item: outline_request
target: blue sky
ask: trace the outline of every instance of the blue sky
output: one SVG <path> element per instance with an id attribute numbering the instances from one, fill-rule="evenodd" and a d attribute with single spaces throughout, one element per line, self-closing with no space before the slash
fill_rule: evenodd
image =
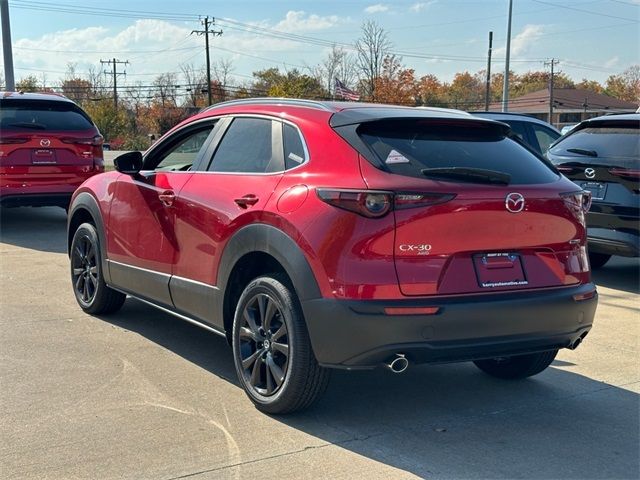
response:
<path id="1" fill-rule="evenodd" d="M 223 36 L 212 39 L 212 57 L 232 60 L 235 83 L 248 81 L 255 70 L 271 67 L 290 68 L 316 65 L 325 56 L 331 42 L 350 45 L 358 38 L 362 22 L 369 19 L 377 21 L 386 30 L 396 52 L 401 52 L 405 66 L 415 69 L 418 76 L 431 73 L 448 82 L 459 71 L 475 72 L 485 68 L 489 30 L 494 31 L 494 52 L 493 71 L 503 70 L 508 0 L 287 1 L 283 0 L 189 1 L 95 1 L 63 0 L 59 2 L 28 0 L 9 0 L 16 80 L 33 73 L 53 86 L 63 75 L 68 63 L 74 63 L 79 74 L 84 75 L 90 67 L 100 70 L 100 59 L 116 58 L 130 62 L 120 84 L 150 83 L 156 74 L 167 71 L 180 72 L 181 65 L 190 64 L 198 68 L 204 65 L 203 38 L 189 33 L 202 28 L 197 17 L 208 15 L 217 19 L 216 27 L 223 30 Z M 512 35 L 512 69 L 520 72 L 543 69 L 543 61 L 552 57 L 560 59 L 559 69 L 576 80 L 587 78 L 603 82 L 608 76 L 640 62 L 640 0 L 514 0 Z M 278 32 L 296 35 L 299 41 L 282 37 Z"/>

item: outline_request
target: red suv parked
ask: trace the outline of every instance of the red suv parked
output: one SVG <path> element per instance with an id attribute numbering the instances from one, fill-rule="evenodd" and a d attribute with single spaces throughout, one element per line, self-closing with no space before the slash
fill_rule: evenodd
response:
<path id="1" fill-rule="evenodd" d="M 552 362 L 559 348 L 575 348 L 590 330 L 597 303 L 596 289 L 590 280 L 584 220 L 590 196 L 521 144 L 505 124 L 452 112 L 364 104 L 257 98 L 219 104 L 178 125 L 144 153 L 132 152 L 116 158 L 116 171 L 90 179 L 74 195 L 69 217 L 68 236 L 73 288 L 80 306 L 88 313 L 102 314 L 118 310 L 128 294 L 229 338 L 240 383 L 259 409 L 276 414 L 309 406 L 327 386 L 329 368 L 358 369 L 385 365 L 399 373 L 411 363 L 473 361 L 481 370 L 500 378 L 522 378 L 539 373 Z"/>
<path id="2" fill-rule="evenodd" d="M 87 114 L 71 100 L 56 94 L 0 92 L 0 206 L 37 206 L 54 205 L 67 208 L 74 190 L 87 178 L 104 171 L 102 136 Z"/>

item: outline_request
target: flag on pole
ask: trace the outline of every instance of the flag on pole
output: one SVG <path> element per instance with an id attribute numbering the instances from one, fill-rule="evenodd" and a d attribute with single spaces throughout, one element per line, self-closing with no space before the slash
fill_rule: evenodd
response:
<path id="1" fill-rule="evenodd" d="M 360 99 L 360 95 L 356 92 L 348 88 L 336 77 L 335 80 L 335 95 L 348 100 L 353 101 L 357 101 Z"/>

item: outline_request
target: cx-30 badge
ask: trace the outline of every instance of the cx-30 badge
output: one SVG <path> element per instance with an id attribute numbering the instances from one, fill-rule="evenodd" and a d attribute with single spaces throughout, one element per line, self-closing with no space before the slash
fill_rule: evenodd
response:
<path id="1" fill-rule="evenodd" d="M 590 179 L 593 179 L 595 176 L 595 170 L 592 168 L 586 168 L 584 172 L 586 177 Z"/>
<path id="2" fill-rule="evenodd" d="M 49 139 L 41 139 L 40 142 L 40 146 L 45 147 L 49 147 L 51 142 L 50 141 Z"/>
<path id="3" fill-rule="evenodd" d="M 516 213 L 520 212 L 524 209 L 525 205 L 525 200 L 523 195 L 519 193 L 514 192 L 508 194 L 505 199 L 505 207 L 509 212 Z"/>

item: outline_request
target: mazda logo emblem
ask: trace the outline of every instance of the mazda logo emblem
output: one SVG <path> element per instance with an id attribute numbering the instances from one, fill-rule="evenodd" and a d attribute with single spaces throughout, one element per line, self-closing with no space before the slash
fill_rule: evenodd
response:
<path id="1" fill-rule="evenodd" d="M 586 177 L 590 179 L 593 179 L 595 176 L 596 171 L 592 168 L 586 168 L 584 172 Z"/>
<path id="2" fill-rule="evenodd" d="M 40 146 L 45 147 L 49 147 L 51 142 L 50 141 L 49 139 L 41 139 L 40 142 Z"/>
<path id="3" fill-rule="evenodd" d="M 508 194 L 505 199 L 505 207 L 509 212 L 516 213 L 520 212 L 524 209 L 525 205 L 525 200 L 523 195 L 519 193 L 514 192 Z"/>

